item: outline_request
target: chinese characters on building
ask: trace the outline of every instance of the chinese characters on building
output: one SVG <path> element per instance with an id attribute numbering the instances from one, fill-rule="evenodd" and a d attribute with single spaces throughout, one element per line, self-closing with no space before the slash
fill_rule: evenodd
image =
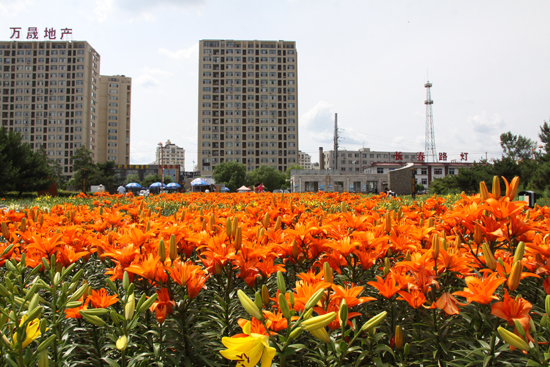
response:
<path id="1" fill-rule="evenodd" d="M 10 27 L 11 33 L 10 39 L 18 39 L 39 40 L 39 31 L 37 27 L 28 27 L 26 34 L 26 38 L 24 32 L 21 27 Z M 43 37 L 44 40 L 56 40 L 58 36 L 58 32 L 55 28 L 51 27 L 50 28 L 46 27 L 44 30 Z M 59 34 L 59 40 L 65 40 L 68 38 L 66 36 L 72 35 L 72 28 L 61 28 Z"/>
<path id="2" fill-rule="evenodd" d="M 439 159 L 437 161 L 444 162 L 448 161 L 448 156 L 446 152 L 440 152 L 438 155 Z M 425 153 L 423 152 L 419 152 L 417 153 L 416 154 L 416 160 L 422 162 L 426 161 L 425 160 Z M 403 153 L 396 150 L 395 155 L 395 160 L 398 161 L 403 161 Z M 460 160 L 463 161 L 467 161 L 468 153 L 466 152 L 461 152 L 460 155 Z M 456 162 L 456 160 L 451 160 L 452 163 Z"/>

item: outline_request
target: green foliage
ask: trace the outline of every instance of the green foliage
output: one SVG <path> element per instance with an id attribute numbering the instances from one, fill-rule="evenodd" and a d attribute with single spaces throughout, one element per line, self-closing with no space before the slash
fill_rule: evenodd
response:
<path id="1" fill-rule="evenodd" d="M 236 162 L 223 162 L 215 167 L 213 174 L 216 183 L 223 183 L 233 192 L 240 187 L 246 183 L 246 168 L 243 164 Z"/>
<path id="2" fill-rule="evenodd" d="M 25 192 L 26 191 L 35 191 L 47 189 L 60 173 L 54 168 L 53 161 L 49 161 L 43 148 L 37 152 L 33 152 L 28 145 L 22 142 L 21 135 L 12 131 L 8 131 L 3 126 L 0 130 L 0 178 L 0 193 L 11 191 Z"/>
<path id="3" fill-rule="evenodd" d="M 156 182 L 161 182 L 163 177 L 159 174 L 148 174 L 144 179 L 142 183 L 142 186 L 147 187 Z M 173 181 L 171 176 L 165 175 L 164 178 L 164 183 L 167 184 L 171 183 Z"/>
<path id="4" fill-rule="evenodd" d="M 536 147 L 536 143 L 530 139 L 519 135 L 515 135 L 510 132 L 500 134 L 500 142 L 501 146 L 504 151 L 504 157 L 508 157 L 515 161 L 522 159 L 528 159 L 533 156 L 533 152 Z"/>
<path id="5" fill-rule="evenodd" d="M 272 167 L 263 165 L 257 169 L 250 171 L 246 174 L 246 181 L 249 186 L 254 185 L 258 183 L 262 183 L 267 191 L 272 191 L 281 187 L 285 182 L 286 177 L 284 173 L 279 171 Z"/>
<path id="6" fill-rule="evenodd" d="M 137 183 L 141 184 L 140 178 L 138 174 L 131 174 L 127 176 L 125 181 L 124 183 L 125 185 L 131 183 Z"/>

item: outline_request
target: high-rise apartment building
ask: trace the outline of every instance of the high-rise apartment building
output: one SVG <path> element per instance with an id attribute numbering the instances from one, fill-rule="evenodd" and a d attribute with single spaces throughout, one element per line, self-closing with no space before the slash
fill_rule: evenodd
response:
<path id="1" fill-rule="evenodd" d="M 78 148 L 84 147 L 90 150 L 95 162 L 103 162 L 114 159 L 117 164 L 129 164 L 130 96 L 130 78 L 105 76 L 106 82 L 110 78 L 125 79 L 119 83 L 120 87 L 113 87 L 104 91 L 105 103 L 115 102 L 111 95 L 123 96 L 117 112 L 110 113 L 106 105 L 104 114 L 100 94 L 100 56 L 87 41 L 0 41 L 0 74 L 1 124 L 9 130 L 21 133 L 23 140 L 34 150 L 44 148 L 49 158 L 57 160 L 63 170 L 63 174 L 69 178 L 72 174 L 72 156 Z M 117 122 L 116 133 L 111 132 L 113 126 L 108 123 Z M 125 126 L 120 127 L 121 121 Z"/>
<path id="2" fill-rule="evenodd" d="M 167 141 L 163 147 L 159 142 L 159 146 L 157 146 L 156 155 L 156 161 L 152 164 L 165 165 L 179 165 L 185 168 L 185 149 L 176 145 L 169 140 Z"/>
<path id="3" fill-rule="evenodd" d="M 97 159 L 99 162 L 114 161 L 118 164 L 130 164 L 130 142 L 131 120 L 131 78 L 123 75 L 112 76 L 100 75 L 99 98 L 99 113 L 98 140 L 97 144 L 98 148 Z"/>
<path id="4" fill-rule="evenodd" d="M 296 43 L 292 41 L 230 40 L 201 40 L 199 50 L 199 78 L 198 165 L 202 175 L 212 177 L 215 166 L 223 162 L 235 161 L 244 164 L 249 171 L 265 165 L 271 166 L 281 171 L 298 162 L 298 88 Z"/>
<path id="5" fill-rule="evenodd" d="M 298 162 L 299 166 L 303 168 L 304 169 L 312 169 L 311 156 L 311 155 L 301 151 L 299 151 L 299 158 Z"/>

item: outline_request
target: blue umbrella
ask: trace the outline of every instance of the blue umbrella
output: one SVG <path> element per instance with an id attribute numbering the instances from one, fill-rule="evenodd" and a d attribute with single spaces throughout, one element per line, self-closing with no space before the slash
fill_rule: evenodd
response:
<path id="1" fill-rule="evenodd" d="M 210 184 L 202 178 L 197 178 L 192 181 L 191 180 L 191 185 L 194 186 L 209 186 Z"/>
<path id="2" fill-rule="evenodd" d="M 166 188 L 171 189 L 176 189 L 181 188 L 181 185 L 177 183 L 173 182 L 166 185 Z"/>
<path id="3" fill-rule="evenodd" d="M 226 192 L 229 192 L 231 190 L 227 187 L 224 187 L 222 190 Z"/>
<path id="4" fill-rule="evenodd" d="M 167 185 L 162 184 L 164 183 L 158 182 L 156 182 L 152 184 L 148 187 L 151 188 L 163 188 Z"/>
<path id="5" fill-rule="evenodd" d="M 134 183 L 130 183 L 125 186 L 125 187 L 130 189 L 135 188 L 142 188 L 142 186 L 140 184 L 136 183 L 132 182 Z"/>

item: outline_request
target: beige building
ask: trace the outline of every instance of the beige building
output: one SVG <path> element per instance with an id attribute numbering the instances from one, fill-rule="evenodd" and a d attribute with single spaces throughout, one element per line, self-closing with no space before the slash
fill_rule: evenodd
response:
<path id="1" fill-rule="evenodd" d="M 304 169 L 308 170 L 313 168 L 312 166 L 311 159 L 311 155 L 301 151 L 299 151 L 298 156 L 299 154 L 298 160 L 298 164 Z"/>
<path id="2" fill-rule="evenodd" d="M 131 78 L 123 75 L 112 76 L 100 75 L 99 101 L 99 121 L 97 147 L 98 145 L 97 162 L 114 161 L 118 164 L 130 164 L 130 142 L 131 120 Z"/>
<path id="3" fill-rule="evenodd" d="M 383 162 L 388 163 L 410 163 L 421 162 L 418 152 L 384 151 L 371 151 L 370 148 L 362 148 L 356 151 L 340 150 L 338 152 L 338 161 L 337 166 L 339 171 L 353 173 L 363 172 L 374 163 L 379 163 Z M 324 154 L 324 165 L 325 169 L 335 169 L 334 151 L 326 151 Z"/>
<path id="4" fill-rule="evenodd" d="M 169 140 L 163 146 L 159 143 L 157 147 L 156 154 L 156 161 L 152 164 L 163 165 L 179 165 L 185 168 L 185 149 L 176 145 Z"/>
<path id="5" fill-rule="evenodd" d="M 298 162 L 298 88 L 296 43 L 291 41 L 228 40 L 201 40 L 199 49 L 198 152 L 198 168 L 203 176 L 212 177 L 215 166 L 223 162 L 235 161 L 244 164 L 249 172 L 265 164 L 284 172 L 289 166 Z"/>
<path id="6" fill-rule="evenodd" d="M 72 176 L 72 156 L 79 147 L 85 147 L 91 151 L 95 162 L 103 162 L 111 157 L 119 164 L 129 164 L 129 137 L 130 119 L 129 90 L 125 89 L 123 97 L 124 108 L 120 108 L 115 115 L 123 120 L 109 120 L 108 113 L 104 115 L 107 119 L 103 121 L 100 91 L 100 56 L 92 46 L 85 41 L 0 41 L 0 69 L 1 126 L 21 134 L 24 142 L 28 143 L 34 151 L 42 147 L 46 150 L 48 157 L 57 161 L 62 168 L 64 176 Z M 122 129 L 117 126 L 117 132 L 113 135 L 108 130 L 108 121 L 126 124 Z M 15 38 L 15 32 L 13 38 L 25 39 L 24 33 L 21 29 Z M 108 136 L 117 136 L 115 140 L 109 140 Z M 128 88 L 129 84 L 124 84 L 123 88 Z M 108 145 L 116 141 L 116 146 Z"/>

